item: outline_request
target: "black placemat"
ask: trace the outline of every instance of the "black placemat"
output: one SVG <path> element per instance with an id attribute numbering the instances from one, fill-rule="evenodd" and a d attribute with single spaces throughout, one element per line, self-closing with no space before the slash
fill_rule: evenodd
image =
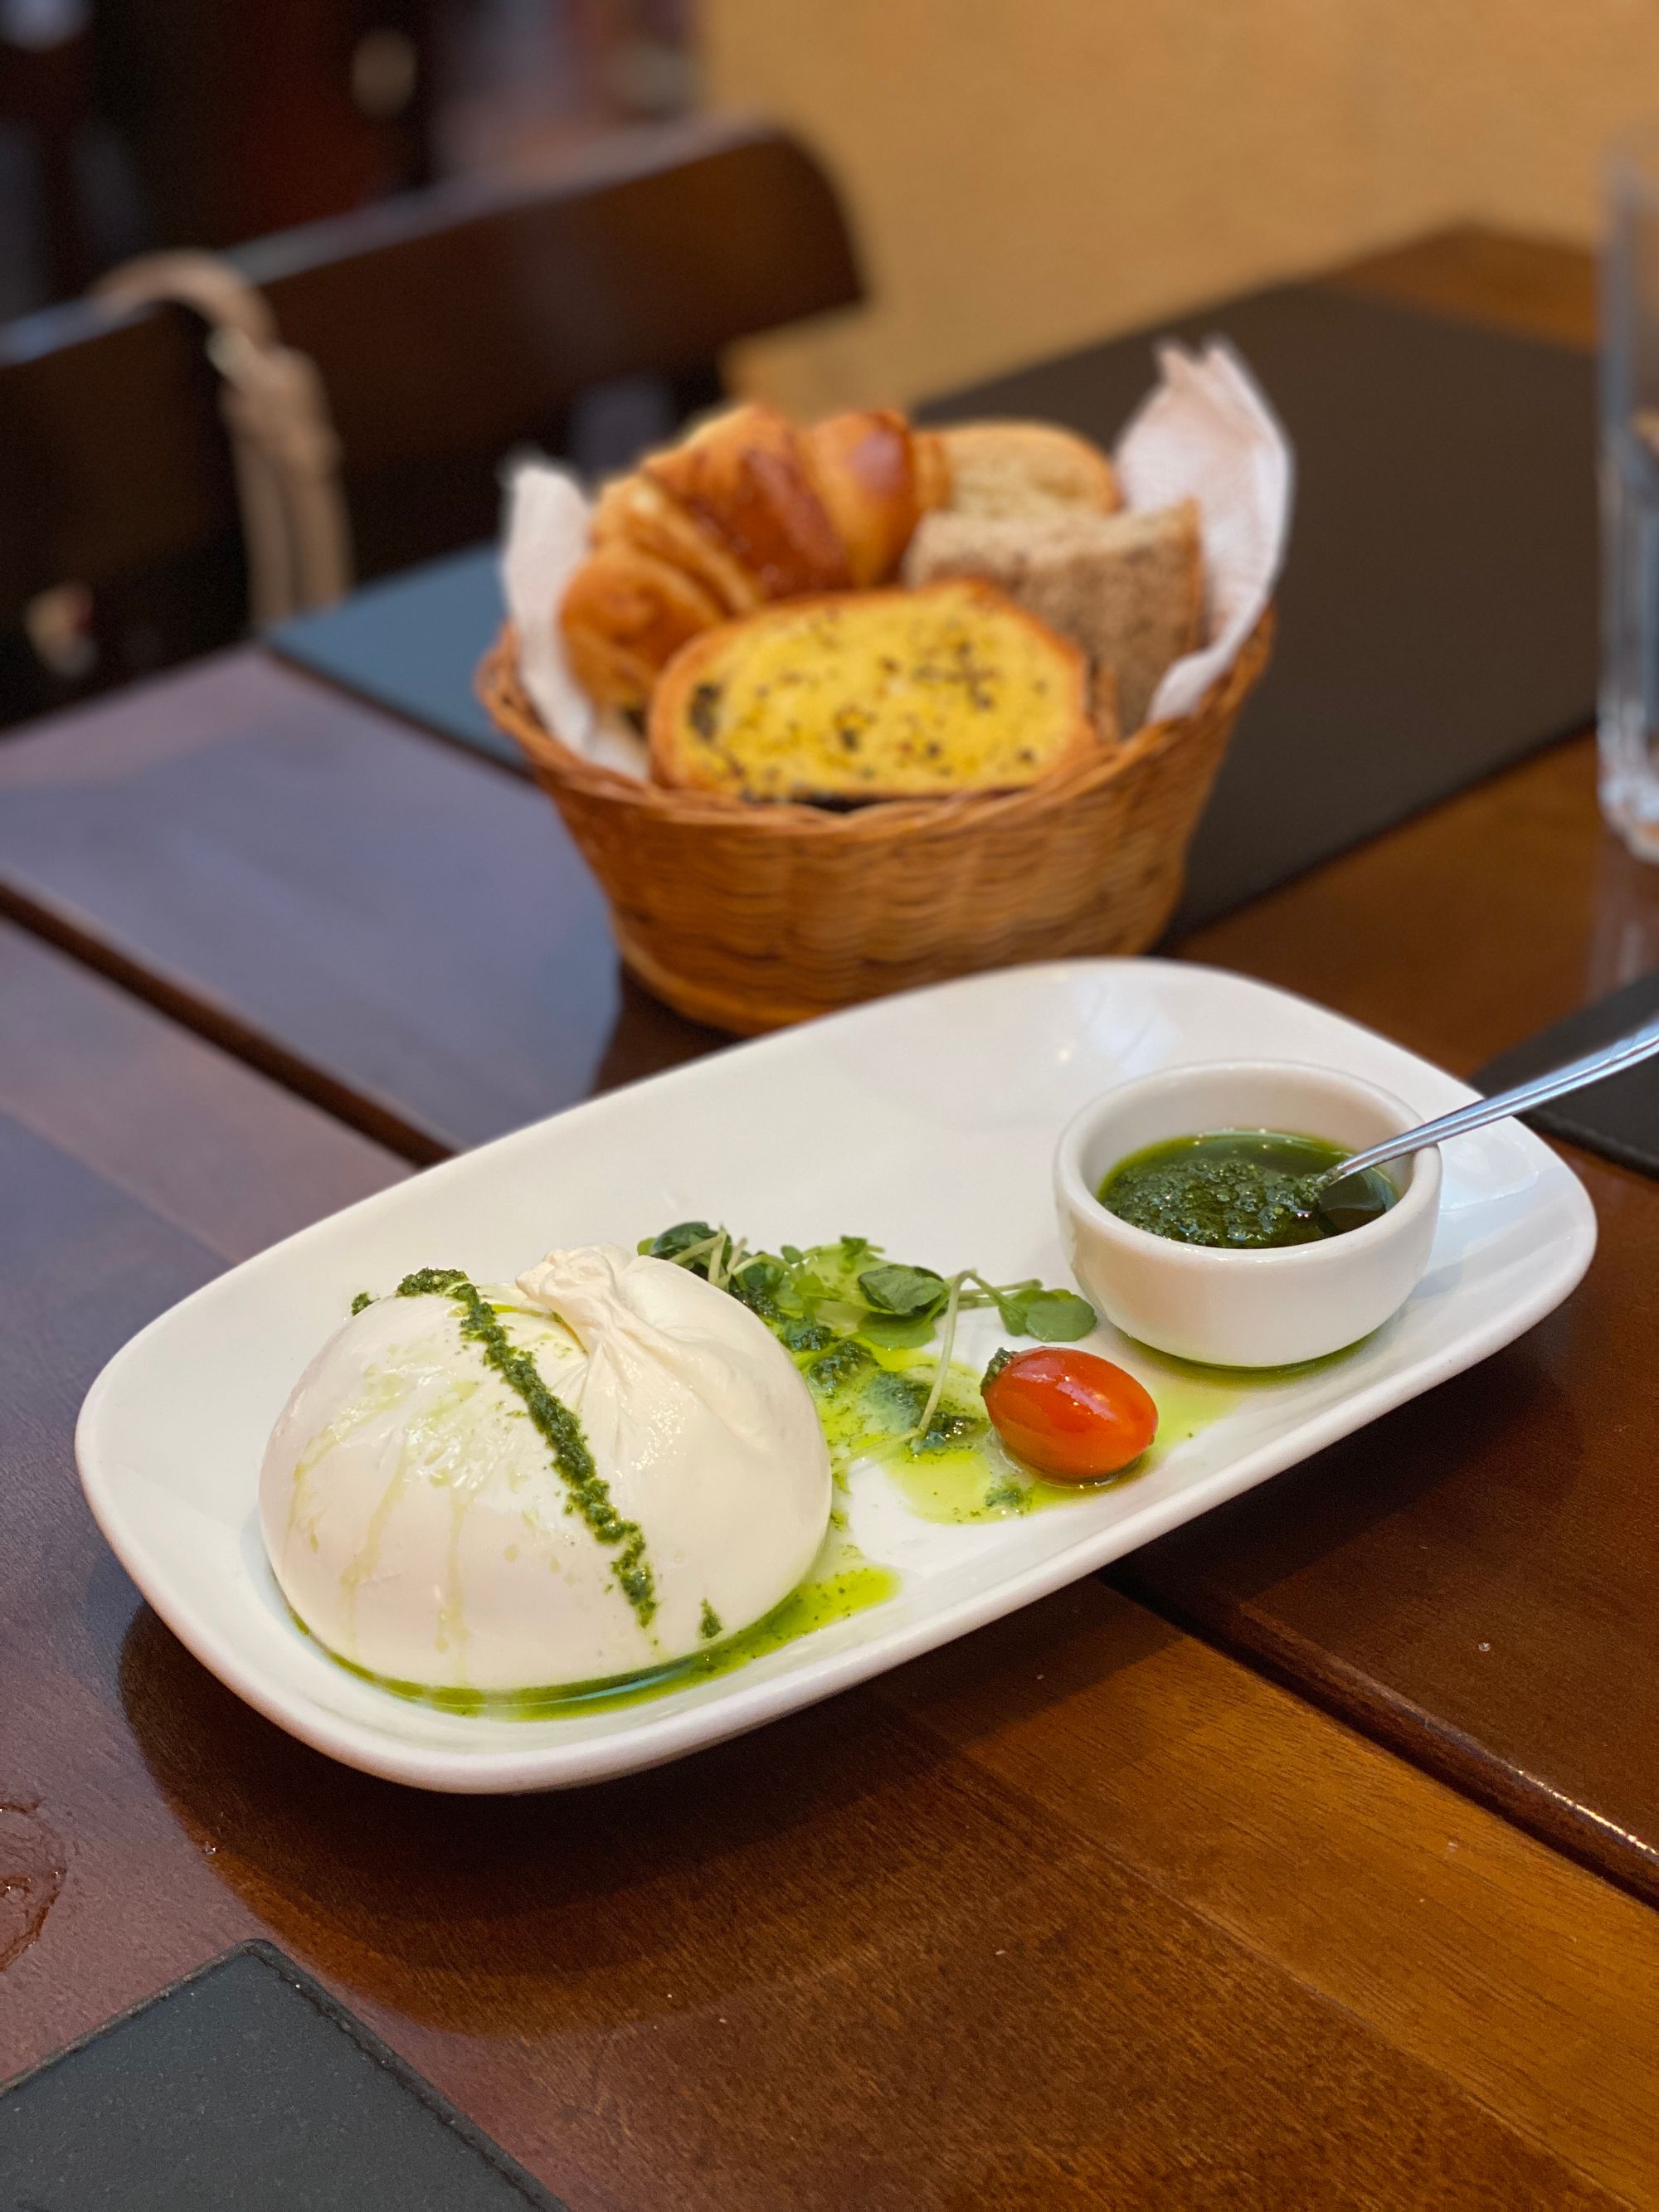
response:
<path id="1" fill-rule="evenodd" d="M 1028 415 L 1068 422 L 1108 445 L 1154 380 L 1152 337 L 1226 335 L 1240 349 L 1281 416 L 1297 448 L 1299 490 L 1273 668 L 1246 709 L 1193 849 L 1179 930 L 1219 914 L 1588 722 L 1595 700 L 1596 635 L 1593 362 L 1587 355 L 1306 285 L 1267 290 L 932 402 L 923 416 Z M 271 635 L 277 650 L 321 674 L 521 769 L 523 761 L 472 698 L 472 673 L 501 617 L 492 551 L 483 547 L 371 586 L 339 608 L 290 623 Z"/>
<path id="2" fill-rule="evenodd" d="M 526 773 L 523 755 L 515 742 L 495 727 L 474 693 L 474 672 L 504 617 L 496 547 L 493 543 L 443 557 L 363 587 L 339 605 L 295 617 L 268 631 L 265 642 L 287 659 Z"/>
<path id="3" fill-rule="evenodd" d="M 1594 364 L 1589 356 L 1307 285 L 1276 289 L 1179 319 L 1164 328 L 1188 342 L 1223 334 L 1237 346 L 1285 423 L 1297 452 L 1297 500 L 1273 666 L 1242 718 L 1189 857 L 1188 889 L 1176 930 L 1208 920 L 1588 722 L 1594 706 L 1597 652 Z M 935 418 L 1020 414 L 1064 421 L 1109 445 L 1154 374 L 1145 334 L 1085 350 L 981 385 L 923 410 Z"/>
<path id="4" fill-rule="evenodd" d="M 1659 1061 L 1649 1061 L 1585 1091 L 1574 1093 L 1523 1117 L 1530 1126 L 1600 1153 L 1638 1171 L 1659 1176 Z M 1476 1087 L 1491 1095 L 1616 1042 L 1659 1015 L 1659 970 L 1655 970 L 1592 1005 L 1580 1010 L 1488 1063 L 1473 1079 Z"/>
<path id="5" fill-rule="evenodd" d="M 563 2206 L 279 1951 L 258 1942 L 233 1951 L 0 2090 L 0 2206 L 10 2212 L 567 2212 Z"/>

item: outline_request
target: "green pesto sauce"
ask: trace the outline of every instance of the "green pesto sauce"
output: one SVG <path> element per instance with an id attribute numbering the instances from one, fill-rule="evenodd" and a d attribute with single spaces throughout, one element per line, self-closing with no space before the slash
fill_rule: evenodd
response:
<path id="1" fill-rule="evenodd" d="M 348 1671 L 408 1701 L 468 1717 L 530 1721 L 570 1717 L 635 1705 L 720 1677 L 839 1620 L 848 1618 L 884 1601 L 898 1591 L 899 1577 L 891 1569 L 866 1561 L 833 1530 L 808 1578 L 760 1622 L 718 1644 L 661 1666 L 620 1676 L 504 1692 L 432 1687 L 385 1677 L 330 1653 Z"/>
<path id="2" fill-rule="evenodd" d="M 1344 1147 L 1312 1137 L 1275 1131 L 1231 1129 L 1191 1136 L 1149 1146 L 1123 1159 L 1103 1181 L 1097 1194 L 1107 1209 L 1137 1228 L 1183 1243 L 1231 1249 L 1276 1249 L 1313 1243 L 1376 1220 L 1395 1203 L 1398 1194 L 1384 1173 L 1373 1169 L 1353 1179 L 1357 1189 L 1343 1188 L 1341 1208 L 1316 1209 L 1310 1189 L 1315 1179 L 1351 1156 Z"/>
<path id="3" fill-rule="evenodd" d="M 642 1528 L 621 1514 L 594 1462 L 577 1417 L 549 1389 L 531 1355 L 511 1344 L 493 1309 L 461 1270 L 428 1268 L 410 1274 L 397 1286 L 398 1297 L 438 1295 L 449 1297 L 460 1310 L 460 1335 L 477 1345 L 484 1359 L 517 1395 L 548 1448 L 568 1492 L 570 1509 L 579 1513 L 599 1543 L 617 1550 L 613 1575 L 643 1627 L 648 1626 L 658 1607 Z"/>

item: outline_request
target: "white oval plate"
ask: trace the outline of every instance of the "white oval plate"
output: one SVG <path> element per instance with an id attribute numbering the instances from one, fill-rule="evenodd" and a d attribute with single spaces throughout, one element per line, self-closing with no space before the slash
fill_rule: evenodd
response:
<path id="1" fill-rule="evenodd" d="M 1372 1338 L 1322 1370 L 1209 1398 L 1192 1435 L 1193 1385 L 1166 1386 L 1153 1358 L 1103 1328 L 1091 1343 L 1140 1373 L 1170 1406 L 1156 1464 L 1124 1485 L 1023 1519 L 952 1528 L 915 1519 L 876 1466 L 853 1477 L 851 1530 L 866 1553 L 901 1571 L 897 1595 L 726 1675 L 629 1706 L 571 1719 L 470 1718 L 404 1701 L 339 1668 L 292 1625 L 265 1565 L 254 1516 L 265 1437 L 296 1376 L 362 1288 L 380 1291 L 424 1264 L 462 1266 L 477 1279 L 510 1278 L 550 1246 L 639 1237 L 688 1216 L 710 1218 L 773 1248 L 857 1232 L 944 1273 L 972 1264 L 997 1279 L 1065 1280 L 1049 1188 L 1052 1148 L 1073 1111 L 1110 1084 L 1175 1064 L 1233 1057 L 1298 1059 L 1350 1071 L 1401 1096 L 1429 1118 L 1475 1095 L 1433 1066 L 1325 1010 L 1255 982 L 1183 963 L 1097 960 L 1009 969 L 886 1000 L 740 1047 L 533 1125 L 357 1204 L 236 1267 L 157 1319 L 112 1359 L 87 1396 L 76 1439 L 83 1487 L 105 1536 L 150 1604 L 200 1662 L 258 1711 L 319 1750 L 368 1771 L 438 1790 L 498 1792 L 572 1786 L 660 1764 L 831 1694 L 1018 1607 L 1228 1499 L 1496 1351 L 1559 1304 L 1579 1281 L 1595 1246 L 1595 1218 L 1582 1184 L 1543 1142 L 1510 1121 L 1447 1147 L 1442 1215 L 1430 1269 L 1407 1306 Z M 979 1359 L 999 1340 L 994 1317 L 975 1316 L 958 1356 Z"/>

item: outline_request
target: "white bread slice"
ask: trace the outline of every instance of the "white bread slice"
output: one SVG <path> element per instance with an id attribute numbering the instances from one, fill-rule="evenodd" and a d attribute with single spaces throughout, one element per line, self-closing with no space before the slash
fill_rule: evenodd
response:
<path id="1" fill-rule="evenodd" d="M 1111 513 L 1121 506 L 1121 495 L 1111 462 L 1095 445 L 1077 434 L 1050 423 L 995 420 L 944 426 L 938 434 L 951 480 L 948 495 L 939 503 L 951 511 L 989 518 L 1056 515 L 1076 512 Z"/>

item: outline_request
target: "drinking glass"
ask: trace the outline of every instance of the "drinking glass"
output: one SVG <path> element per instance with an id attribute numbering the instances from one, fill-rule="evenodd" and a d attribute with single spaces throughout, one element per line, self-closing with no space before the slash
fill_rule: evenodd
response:
<path id="1" fill-rule="evenodd" d="M 1601 272 L 1601 493 L 1603 551 L 1601 676 L 1598 712 L 1601 796 L 1603 814 L 1636 854 L 1659 860 L 1659 122 L 1631 131 L 1610 149 L 1605 177 L 1605 229 Z"/>

